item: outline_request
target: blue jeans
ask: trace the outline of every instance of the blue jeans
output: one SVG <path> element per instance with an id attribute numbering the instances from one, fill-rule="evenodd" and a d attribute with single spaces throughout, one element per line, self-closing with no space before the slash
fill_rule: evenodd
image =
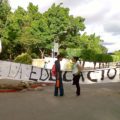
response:
<path id="1" fill-rule="evenodd" d="M 64 94 L 64 90 L 62 81 L 60 79 L 60 87 L 59 88 L 55 86 L 57 85 L 55 84 L 54 96 L 58 96 L 58 90 L 60 90 L 60 96 L 63 96 Z"/>

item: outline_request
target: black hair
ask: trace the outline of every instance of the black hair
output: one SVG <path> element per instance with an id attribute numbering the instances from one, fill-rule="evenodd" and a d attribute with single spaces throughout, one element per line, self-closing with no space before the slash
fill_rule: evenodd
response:
<path id="1" fill-rule="evenodd" d="M 73 60 L 74 58 L 77 62 L 79 59 L 79 57 L 73 56 Z"/>
<path id="2" fill-rule="evenodd" d="M 57 59 L 62 58 L 63 58 L 63 55 L 59 54 L 58 56 L 57 54 Z"/>

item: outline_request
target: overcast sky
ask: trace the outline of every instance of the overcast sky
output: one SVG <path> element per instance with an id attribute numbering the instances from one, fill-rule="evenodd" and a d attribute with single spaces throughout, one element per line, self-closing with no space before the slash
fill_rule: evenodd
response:
<path id="1" fill-rule="evenodd" d="M 58 4 L 62 2 L 64 7 L 66 7 L 70 8 L 70 14 L 74 15 L 75 16 L 81 16 L 85 18 L 85 23 L 86 27 L 85 31 L 89 34 L 96 33 L 96 35 L 98 35 L 104 40 L 104 44 L 108 49 L 109 52 L 112 52 L 116 50 L 120 50 L 120 6 L 120 0 L 9 0 L 11 6 L 14 11 L 18 6 L 22 6 L 25 10 L 26 9 L 29 3 L 30 2 L 31 2 L 35 5 L 38 5 L 39 7 L 40 12 L 44 12 L 45 11 L 54 3 Z"/>

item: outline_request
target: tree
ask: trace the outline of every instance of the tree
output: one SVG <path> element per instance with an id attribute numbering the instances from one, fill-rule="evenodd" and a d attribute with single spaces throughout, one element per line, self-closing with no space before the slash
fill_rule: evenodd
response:
<path id="1" fill-rule="evenodd" d="M 2 0 L 0 4 L 0 37 L 2 37 L 2 33 L 3 29 L 4 28 L 6 24 L 7 16 L 10 12 L 10 8 L 11 9 L 9 5 L 8 0 Z"/>
<path id="2" fill-rule="evenodd" d="M 96 65 L 95 56 L 96 54 L 94 50 L 90 49 L 83 49 L 81 52 L 81 57 L 83 61 L 83 67 L 85 65 L 85 61 L 90 61 L 91 63 L 91 61 L 95 63 Z M 94 66 L 95 66 L 95 65 L 94 64 Z"/>
<path id="3" fill-rule="evenodd" d="M 69 48 L 72 47 L 70 48 L 76 47 L 76 48 L 78 47 L 76 43 L 78 35 L 80 35 L 79 31 L 83 31 L 85 28 L 84 21 L 85 19 L 81 17 L 76 17 L 76 18 L 72 16 L 69 15 L 69 9 L 67 8 L 65 8 L 61 6 L 62 4 L 57 5 L 54 4 L 48 9 L 49 10 L 44 13 L 45 18 L 46 16 L 48 28 L 50 32 L 51 35 L 53 36 L 51 40 L 53 42 L 54 40 L 58 42 L 59 42 L 59 47 L 63 49 L 65 49 L 69 47 Z"/>
<path id="4" fill-rule="evenodd" d="M 32 50 L 36 50 L 38 49 L 41 53 L 43 59 L 44 53 L 46 53 L 50 54 L 51 50 L 53 46 L 53 42 L 59 42 L 59 47 L 63 49 L 65 49 L 69 47 L 75 47 L 77 48 L 78 43 L 77 39 L 79 36 L 79 30 L 84 30 L 85 27 L 83 23 L 84 21 L 85 20 L 81 17 L 74 18 L 74 17 L 69 15 L 69 9 L 67 8 L 61 7 L 61 5 L 57 5 L 53 4 L 46 12 L 42 14 L 38 12 L 37 6 L 35 6 L 30 3 L 28 7 L 27 16 L 29 16 L 31 17 L 30 21 L 30 29 L 23 32 L 23 36 L 21 40 L 25 40 L 21 43 L 26 44 L 27 48 L 32 48 Z M 27 36 L 28 36 L 29 39 L 27 39 Z M 38 18 L 39 15 L 39 20 Z M 26 37 L 24 37 L 25 35 Z"/>
<path id="5" fill-rule="evenodd" d="M 103 47 L 101 43 L 102 41 L 99 36 L 96 36 L 95 33 L 90 35 L 88 35 L 85 33 L 83 34 L 82 34 L 79 41 L 79 45 L 82 50 L 81 53 L 81 57 L 83 60 L 83 66 L 85 63 L 85 61 L 93 61 L 94 63 L 94 69 L 96 65 L 97 60 L 96 62 L 96 56 L 97 54 L 101 54 L 105 52 L 106 52 L 105 49 L 104 45 Z"/>
<path id="6" fill-rule="evenodd" d="M 95 52 L 98 53 L 102 53 L 105 51 L 101 49 L 103 49 L 103 47 L 101 44 L 102 39 L 101 41 L 100 36 L 96 36 L 95 33 L 90 35 L 87 35 L 85 32 L 82 36 L 81 34 L 80 40 L 81 48 L 86 50 L 87 48 L 89 50 L 90 49 Z"/>
<path id="7" fill-rule="evenodd" d="M 5 49 L 3 51 L 4 55 L 6 53 L 8 54 L 8 58 L 11 60 L 15 58 L 13 57 L 18 55 L 15 55 L 19 53 L 19 50 L 18 50 L 20 46 L 19 41 L 17 39 L 21 34 L 22 18 L 23 16 L 17 11 L 21 11 L 22 8 L 19 7 L 18 10 L 17 10 L 13 13 L 9 13 L 9 15 L 7 17 L 6 25 L 3 31 L 3 43 L 4 43 L 3 45 Z"/>
<path id="8" fill-rule="evenodd" d="M 96 58 L 95 56 L 96 60 L 96 62 L 99 62 L 99 68 L 101 68 L 101 63 L 103 66 L 102 65 L 103 69 L 105 67 L 104 62 L 106 65 L 106 67 L 109 67 L 109 62 L 113 62 L 113 59 L 111 55 L 107 54 L 96 54 Z"/>
<path id="9" fill-rule="evenodd" d="M 66 50 L 65 54 L 69 56 L 72 56 L 66 52 L 68 51 L 72 51 L 70 50 L 73 49 L 73 55 L 82 56 L 84 60 L 88 60 L 90 61 L 94 60 L 92 56 L 96 54 L 104 53 L 106 52 L 106 48 L 101 44 L 102 41 L 99 36 L 94 35 L 96 34 L 87 35 L 86 33 L 80 35 L 80 31 L 84 31 L 85 27 L 84 23 L 85 19 L 80 16 L 79 17 L 75 17 L 69 14 L 69 8 L 64 8 L 61 4 L 57 5 L 53 4 L 46 12 L 42 13 L 39 12 L 38 7 L 37 5 L 32 5 L 34 4 L 30 3 L 29 4 L 26 11 L 22 7 L 18 7 L 16 11 L 12 13 L 9 9 L 9 12 L 6 12 L 3 22 L 0 22 L 0 24 L 4 27 L 0 27 L 2 32 L 2 35 L 0 31 L 0 34 L 2 37 L 4 46 L 3 51 L 2 58 L 6 59 L 9 58 L 9 59 L 13 59 L 17 56 L 22 53 L 26 53 L 31 54 L 35 53 L 43 58 L 45 53 L 46 54 L 51 54 L 51 50 L 54 42 L 58 42 L 59 44 L 59 48 L 62 52 Z M 0 11 L 4 10 L 3 3 L 1 8 L 0 6 Z M 0 17 L 4 14 L 0 12 Z M 2 16 L 0 20 L 2 20 L 3 18 Z M 7 11 L 6 8 L 5 11 Z M 88 55 L 87 57 L 85 56 Z"/>
<path id="10" fill-rule="evenodd" d="M 41 54 L 41 58 L 45 57 L 44 56 L 44 52 L 51 49 L 51 44 L 50 39 L 51 41 L 50 31 L 48 29 L 46 18 L 40 13 L 38 11 L 38 6 L 35 6 L 30 3 L 28 7 L 28 17 L 29 15 L 32 19 L 29 32 L 31 40 L 30 38 L 28 42 L 30 46 L 33 50 L 38 50 L 37 53 L 39 54 L 38 52 L 42 53 Z"/>

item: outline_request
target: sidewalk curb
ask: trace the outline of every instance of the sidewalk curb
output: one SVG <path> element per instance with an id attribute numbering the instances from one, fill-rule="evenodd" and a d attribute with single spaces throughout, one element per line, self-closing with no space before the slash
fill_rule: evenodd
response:
<path id="1" fill-rule="evenodd" d="M 0 89 L 0 93 L 6 93 L 15 92 L 19 92 L 19 90 L 11 89 Z"/>

